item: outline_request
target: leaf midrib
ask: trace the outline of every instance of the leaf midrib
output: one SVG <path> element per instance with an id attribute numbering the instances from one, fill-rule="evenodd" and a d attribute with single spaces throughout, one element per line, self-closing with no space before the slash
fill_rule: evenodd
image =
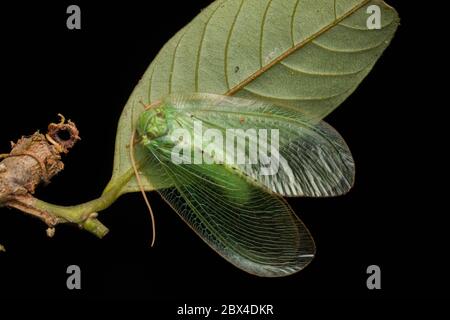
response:
<path id="1" fill-rule="evenodd" d="M 298 50 L 311 42 L 326 32 L 334 27 L 357 11 L 368 3 L 373 0 L 365 0 L 334 21 L 320 30 L 316 33 L 307 38 L 303 41 L 285 51 L 285 52 L 269 63 L 227 91 L 224 95 L 232 96 L 252 82 L 274 66 L 279 63 Z"/>

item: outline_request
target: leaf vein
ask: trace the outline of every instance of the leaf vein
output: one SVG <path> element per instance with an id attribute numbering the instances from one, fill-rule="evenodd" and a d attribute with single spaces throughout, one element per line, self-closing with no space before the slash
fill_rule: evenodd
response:
<path id="1" fill-rule="evenodd" d="M 264 12 L 263 17 L 261 24 L 260 31 L 259 52 L 260 60 L 260 68 L 263 68 L 263 48 L 264 30 L 268 11 L 273 0 L 269 0 L 267 4 Z"/>
<path id="2" fill-rule="evenodd" d="M 176 54 L 178 50 L 179 45 L 189 29 L 191 28 L 189 27 L 190 28 L 186 28 L 183 33 L 178 40 L 174 49 L 174 51 L 172 59 L 171 68 L 169 77 L 169 81 L 168 86 L 169 84 L 169 89 L 168 93 L 170 94 L 172 91 L 172 84 L 173 76 L 175 68 Z"/>
<path id="3" fill-rule="evenodd" d="M 299 4 L 300 0 L 297 0 L 294 7 L 294 11 L 291 17 L 291 21 L 290 25 L 291 29 L 291 35 L 292 47 L 296 46 L 295 45 L 294 34 L 294 26 L 295 18 Z"/>
<path id="4" fill-rule="evenodd" d="M 241 10 L 244 2 L 244 0 L 241 0 L 240 5 L 236 14 L 234 18 L 229 32 L 227 38 L 225 46 L 224 63 L 224 72 L 226 85 L 228 89 L 230 89 L 228 73 L 228 53 L 231 37 L 232 36 L 234 27 Z"/>
<path id="5" fill-rule="evenodd" d="M 206 33 L 207 28 L 211 20 L 220 7 L 220 5 L 217 5 L 217 6 L 209 17 L 205 23 L 202 33 L 199 46 L 197 57 L 195 75 L 195 92 L 198 92 L 199 88 L 199 72 L 200 68 L 201 56 L 202 51 Z"/>

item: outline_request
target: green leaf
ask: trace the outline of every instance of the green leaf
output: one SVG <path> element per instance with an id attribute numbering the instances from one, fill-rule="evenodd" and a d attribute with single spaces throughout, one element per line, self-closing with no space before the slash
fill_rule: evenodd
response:
<path id="1" fill-rule="evenodd" d="M 129 99 L 120 120 L 117 135 L 113 176 L 107 190 L 111 188 L 126 176 L 132 177 L 131 165 L 128 146 L 139 114 L 144 110 L 142 103 L 149 104 L 170 94 L 200 92 L 230 95 L 267 101 L 278 105 L 297 108 L 308 117 L 319 120 L 331 112 L 351 94 L 369 72 L 391 40 L 399 23 L 397 12 L 380 0 L 217 0 L 204 10 L 189 24 L 181 30 L 163 47 L 146 72 Z M 368 30 L 366 22 L 370 15 L 366 12 L 369 5 L 378 5 L 381 10 L 381 29 Z M 122 193 L 139 191 L 135 178 L 131 178 L 130 182 L 122 189 Z M 146 190 L 154 190 L 148 178 L 143 177 Z M 138 151 L 136 156 L 141 160 L 145 153 Z"/>

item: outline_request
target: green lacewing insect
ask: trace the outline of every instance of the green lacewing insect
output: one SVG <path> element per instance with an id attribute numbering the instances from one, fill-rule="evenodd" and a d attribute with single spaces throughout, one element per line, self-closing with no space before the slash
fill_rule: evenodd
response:
<path id="1" fill-rule="evenodd" d="M 334 129 L 324 122 L 313 122 L 297 110 L 264 102 L 233 97 L 208 94 L 172 95 L 148 107 L 139 117 L 136 130 L 140 146 L 147 154 L 148 160 L 140 169 L 141 173 L 147 176 L 162 197 L 195 232 L 213 249 L 238 268 L 255 275 L 267 277 L 286 276 L 301 270 L 310 263 L 315 254 L 315 245 L 311 234 L 283 197 L 325 197 L 341 195 L 349 191 L 353 184 L 354 176 L 354 163 L 350 152 L 344 141 Z"/>

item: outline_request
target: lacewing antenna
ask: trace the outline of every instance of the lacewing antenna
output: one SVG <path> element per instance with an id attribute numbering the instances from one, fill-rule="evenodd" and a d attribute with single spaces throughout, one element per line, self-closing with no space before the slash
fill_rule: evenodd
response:
<path id="1" fill-rule="evenodd" d="M 153 247 L 155 242 L 156 236 L 156 231 L 154 214 L 144 188 L 143 185 L 140 175 L 138 171 L 134 154 L 135 134 L 135 132 L 133 132 L 130 142 L 130 156 L 132 165 L 138 185 L 142 194 L 150 215 L 152 224 L 152 236 L 151 247 Z"/>

